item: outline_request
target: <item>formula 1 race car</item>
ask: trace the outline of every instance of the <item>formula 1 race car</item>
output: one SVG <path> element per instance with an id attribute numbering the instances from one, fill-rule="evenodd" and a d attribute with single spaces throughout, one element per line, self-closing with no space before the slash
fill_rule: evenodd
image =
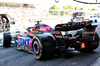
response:
<path id="1" fill-rule="evenodd" d="M 0 32 L 9 31 L 10 30 L 10 26 L 9 21 L 6 14 L 0 14 Z"/>
<path id="2" fill-rule="evenodd" d="M 34 57 L 39 60 L 42 59 L 48 58 L 52 58 L 56 54 L 60 54 L 62 50 L 65 50 L 70 47 L 71 48 L 75 48 L 75 50 L 77 50 L 81 52 L 90 52 L 96 49 L 99 45 L 99 37 L 97 33 L 96 32 L 97 26 L 99 23 L 100 22 L 95 22 L 90 20 L 90 21 L 74 22 L 69 22 L 65 24 L 57 24 L 55 27 L 55 29 L 50 30 L 50 26 L 44 25 L 46 26 L 34 26 L 37 27 L 41 27 L 37 30 L 33 31 L 28 30 L 29 28 L 27 30 L 29 31 L 24 33 L 26 34 L 21 35 L 23 34 L 19 33 L 18 31 L 15 37 L 12 37 L 10 33 L 4 33 L 3 38 L 3 46 L 6 47 L 10 47 L 11 43 L 11 40 L 14 40 L 16 42 L 16 46 L 17 50 L 23 50 L 28 51 L 32 53 L 33 53 Z M 80 30 L 76 32 L 74 36 L 70 35 L 72 34 L 67 34 L 63 35 L 61 31 L 69 31 L 81 29 L 82 27 L 83 29 L 84 30 Z M 43 31 L 42 29 L 43 27 Z M 34 27 L 33 28 L 34 30 Z"/>

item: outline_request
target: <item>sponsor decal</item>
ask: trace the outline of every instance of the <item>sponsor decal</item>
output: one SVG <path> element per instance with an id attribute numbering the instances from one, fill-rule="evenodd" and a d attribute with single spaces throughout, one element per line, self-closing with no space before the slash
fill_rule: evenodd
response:
<path id="1" fill-rule="evenodd" d="M 24 45 L 32 47 L 32 40 L 28 38 L 25 38 L 22 37 L 18 38 L 19 43 Z"/>
<path id="2" fill-rule="evenodd" d="M 53 34 L 62 34 L 58 31 L 52 31 Z"/>
<path id="3" fill-rule="evenodd" d="M 71 22 L 73 23 L 68 23 L 63 25 L 62 27 L 66 27 L 77 26 L 86 25 L 91 23 L 93 22 Z"/>
<path id="4" fill-rule="evenodd" d="M 56 38 L 64 38 L 60 35 L 55 35 Z"/>
<path id="5" fill-rule="evenodd" d="M 96 34 L 93 32 L 85 32 L 82 34 Z"/>

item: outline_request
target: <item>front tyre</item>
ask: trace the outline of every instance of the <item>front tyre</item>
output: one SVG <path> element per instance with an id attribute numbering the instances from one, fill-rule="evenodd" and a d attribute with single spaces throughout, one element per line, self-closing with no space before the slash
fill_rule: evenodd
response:
<path id="1" fill-rule="evenodd" d="M 12 38 L 11 37 L 10 33 L 7 32 L 3 34 L 3 46 L 6 47 L 10 47 Z"/>
<path id="2" fill-rule="evenodd" d="M 48 59 L 52 58 L 55 54 L 55 48 L 51 43 L 47 41 L 43 41 L 41 44 L 41 41 L 37 38 L 39 37 L 35 37 L 32 43 L 32 49 L 34 57 L 38 60 L 44 59 Z"/>

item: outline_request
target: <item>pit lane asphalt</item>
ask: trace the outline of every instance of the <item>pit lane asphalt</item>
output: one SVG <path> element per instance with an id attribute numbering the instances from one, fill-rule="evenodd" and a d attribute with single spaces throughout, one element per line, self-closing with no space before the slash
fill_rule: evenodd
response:
<path id="1" fill-rule="evenodd" d="M 61 57 L 62 56 L 58 57 L 57 56 L 51 59 L 45 60 L 40 61 L 36 60 L 32 54 L 24 51 L 20 51 L 16 50 L 16 48 L 15 44 L 11 44 L 13 45 L 9 48 L 5 48 L 2 46 L 0 46 L 0 66 L 91 66 L 91 64 L 93 64 L 100 56 L 100 46 L 95 50 L 91 53 L 83 53 L 76 51 L 72 49 L 70 49 L 67 51 L 65 56 Z M 100 25 L 98 25 L 97 32 L 99 35 L 100 37 Z"/>

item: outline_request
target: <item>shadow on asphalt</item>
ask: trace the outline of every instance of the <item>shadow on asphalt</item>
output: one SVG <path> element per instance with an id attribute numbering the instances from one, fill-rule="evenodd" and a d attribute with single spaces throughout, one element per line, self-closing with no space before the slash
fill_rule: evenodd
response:
<path id="1" fill-rule="evenodd" d="M 67 50 L 66 53 L 64 53 L 60 55 L 57 55 L 50 59 L 45 59 L 45 60 L 42 60 L 42 61 L 51 61 L 51 60 L 57 60 L 57 59 L 60 59 L 62 58 L 68 60 L 68 59 L 76 58 L 76 57 L 82 57 L 82 58 L 90 57 L 96 55 L 96 54 L 100 54 L 97 51 L 93 51 L 88 53 L 83 53 L 75 50 Z M 41 60 L 40 61 L 41 61 Z"/>
<path id="2" fill-rule="evenodd" d="M 98 51 L 98 48 L 92 52 L 87 53 L 83 53 L 79 51 L 75 50 L 71 48 L 69 49 L 68 49 L 64 52 L 61 53 L 61 55 L 57 55 L 50 59 L 40 60 L 41 61 L 48 61 L 55 60 L 63 58 L 64 59 L 70 59 L 78 57 L 86 58 L 87 56 L 87 58 L 93 56 L 94 56 L 100 53 L 100 52 L 96 51 L 97 49 Z M 3 50 L 4 49 L 15 48 L 17 52 L 18 50 L 16 48 L 16 44 L 12 44 L 11 47 L 3 48 L 5 47 L 1 46 Z M 33 54 L 22 50 L 19 51 L 20 52 L 25 52 L 23 53 Z M 99 46 L 99 48 L 100 48 L 100 47 Z"/>

